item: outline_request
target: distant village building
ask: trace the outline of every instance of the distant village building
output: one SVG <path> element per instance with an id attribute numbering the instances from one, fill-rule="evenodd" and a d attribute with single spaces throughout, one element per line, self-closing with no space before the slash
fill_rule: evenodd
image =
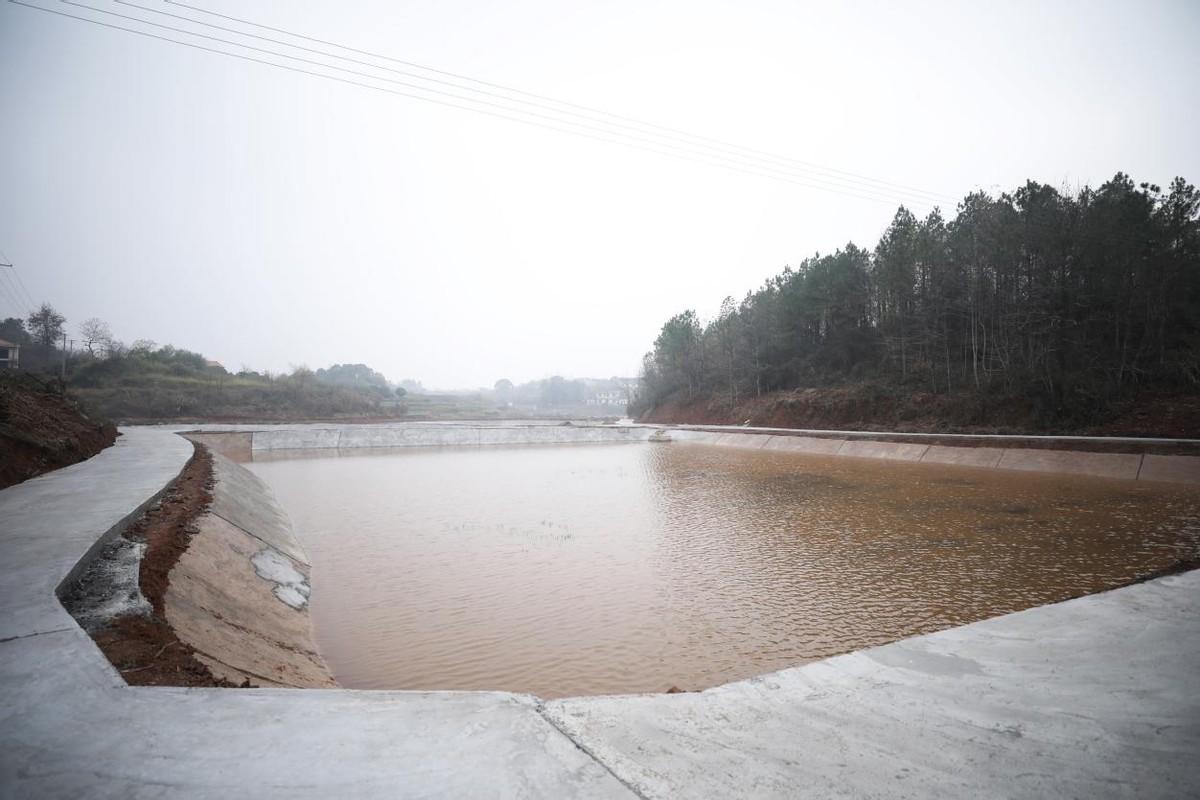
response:
<path id="1" fill-rule="evenodd" d="M 205 359 L 205 367 L 210 370 L 224 372 L 226 371 L 222 364 L 218 361 L 210 359 Z"/>
<path id="2" fill-rule="evenodd" d="M 597 381 L 593 392 L 585 401 L 586 405 L 611 407 L 622 411 L 627 407 L 636 393 L 638 386 L 638 378 L 614 378 L 604 381 Z"/>
<path id="3" fill-rule="evenodd" d="M 19 365 L 19 354 L 20 346 L 6 340 L 0 339 L 0 369 L 16 369 Z"/>
<path id="4" fill-rule="evenodd" d="M 591 398 L 586 401 L 588 405 L 614 406 L 626 406 L 628 403 L 628 396 L 626 391 L 622 389 L 620 390 L 611 390 L 596 392 Z"/>

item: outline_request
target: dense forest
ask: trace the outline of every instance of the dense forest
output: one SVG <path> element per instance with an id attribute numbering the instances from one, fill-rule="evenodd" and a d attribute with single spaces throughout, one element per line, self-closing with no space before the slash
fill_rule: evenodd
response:
<path id="1" fill-rule="evenodd" d="M 705 324 L 690 310 L 669 319 L 644 360 L 640 409 L 644 414 L 665 403 L 710 402 L 728 406 L 775 391 L 869 383 L 901 392 L 1022 400 L 1040 427 L 1069 426 L 1099 418 L 1120 399 L 1146 387 L 1194 394 L 1200 387 L 1200 193 L 1180 177 L 1165 190 L 1119 174 L 1097 189 L 1085 188 L 1072 195 L 1034 181 L 996 198 L 980 191 L 964 197 L 951 220 L 935 210 L 922 220 L 901 206 L 872 252 L 851 243 L 829 255 L 815 255 L 773 277 L 739 303 L 727 297 L 717 317 Z"/>

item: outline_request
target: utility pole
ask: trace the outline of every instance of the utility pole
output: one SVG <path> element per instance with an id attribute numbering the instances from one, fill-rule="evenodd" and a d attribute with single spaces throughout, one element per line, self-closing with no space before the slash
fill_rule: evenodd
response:
<path id="1" fill-rule="evenodd" d="M 62 356 L 60 368 L 60 380 L 65 385 L 65 373 L 68 356 L 68 345 L 73 352 L 74 339 L 68 340 L 65 331 L 62 335 L 63 346 L 62 349 Z"/>

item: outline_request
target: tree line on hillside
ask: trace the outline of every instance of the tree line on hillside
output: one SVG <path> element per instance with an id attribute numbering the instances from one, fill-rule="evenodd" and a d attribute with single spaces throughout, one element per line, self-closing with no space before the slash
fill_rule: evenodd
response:
<path id="1" fill-rule="evenodd" d="M 872 251 L 850 244 L 830 255 L 816 255 L 784 270 L 738 303 L 727 297 L 716 318 L 705 323 L 690 309 L 667 320 L 645 361 L 639 405 L 644 411 L 668 399 L 718 398 L 732 406 L 742 399 L 778 390 L 874 381 L 931 393 L 997 393 L 1031 399 L 1046 419 L 1092 414 L 1141 386 L 1195 390 L 1200 382 L 1200 193 L 1180 177 L 1164 190 L 1119 174 L 1101 186 L 1067 194 L 1035 181 L 996 198 L 982 191 L 965 196 L 951 220 L 935 210 L 922 220 L 902 206 Z"/>
<path id="2" fill-rule="evenodd" d="M 66 318 L 47 303 L 24 319 L 10 318 L 0 321 L 0 338 L 22 346 L 21 365 L 25 371 L 62 378 L 68 392 L 96 414 L 117 419 L 152 419 L 197 417 L 250 417 L 261 419 L 338 416 L 403 416 L 405 388 L 392 388 L 385 376 L 363 364 L 337 364 L 314 371 L 301 365 L 282 375 L 243 368 L 234 374 L 199 353 L 142 339 L 127 345 L 114 338 L 108 324 L 95 317 L 78 326 L 78 339 L 67 339 Z"/>

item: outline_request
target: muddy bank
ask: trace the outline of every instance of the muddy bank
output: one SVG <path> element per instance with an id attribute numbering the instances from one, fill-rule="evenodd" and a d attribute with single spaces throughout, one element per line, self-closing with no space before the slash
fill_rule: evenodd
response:
<path id="1" fill-rule="evenodd" d="M 128 682 L 137 685 L 326 687 L 336 685 L 313 642 L 307 606 L 309 566 L 283 512 L 264 485 L 238 465 L 196 443 L 196 454 L 162 497 L 123 534 L 110 541 L 76 581 L 61 594 L 64 605 L 93 638 Z"/>
<path id="2" fill-rule="evenodd" d="M 641 415 L 640 421 L 663 424 L 747 425 L 767 427 L 830 429 L 908 433 L 1025 434 L 1089 435 L 1177 438 L 1200 438 L 1200 395 L 1145 393 L 1114 408 L 1105 421 L 1087 426 L 1050 428 L 1041 423 L 1036 409 L 1027 401 L 1017 398 L 992 398 L 973 394 L 941 395 L 919 392 L 904 392 L 867 385 L 784 390 L 742 399 L 732 406 L 725 397 L 687 399 L 676 395 Z"/>
<path id="3" fill-rule="evenodd" d="M 62 596 L 63 604 L 90 634 L 123 678 L 132 685 L 232 687 L 238 685 L 217 677 L 195 657 L 194 649 L 179 639 L 165 617 L 165 601 L 171 571 L 197 532 L 196 521 L 210 505 L 213 482 L 212 456 L 205 447 L 199 446 L 179 477 L 154 506 L 111 543 Z"/>
<path id="4" fill-rule="evenodd" d="M 52 470 L 82 461 L 114 443 L 118 432 L 111 423 L 90 418 L 51 382 L 42 380 L 28 373 L 12 373 L 0 370 L 0 489 L 7 487 Z"/>

